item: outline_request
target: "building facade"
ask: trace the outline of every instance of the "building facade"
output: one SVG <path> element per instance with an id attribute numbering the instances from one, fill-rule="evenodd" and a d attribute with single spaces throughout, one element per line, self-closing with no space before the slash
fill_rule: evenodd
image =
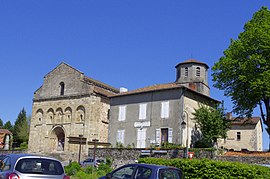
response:
<path id="1" fill-rule="evenodd" d="M 207 73 L 208 67 L 206 64 L 193 59 L 191 59 L 180 63 L 176 67 L 176 81 L 171 83 L 156 85 L 151 86 L 131 91 L 125 91 L 111 96 L 110 105 L 111 105 L 110 109 L 109 142 L 114 146 L 121 144 L 124 146 L 129 146 L 139 148 L 146 148 L 154 146 L 159 146 L 163 143 L 167 142 L 177 144 L 184 146 L 189 146 L 196 142 L 200 137 L 199 132 L 196 128 L 194 121 L 192 121 L 194 109 L 198 108 L 198 103 L 204 103 L 210 106 L 213 106 L 219 102 L 209 96 L 208 78 Z"/>
<path id="2" fill-rule="evenodd" d="M 242 151 L 240 150 L 257 151 L 262 151 L 263 149 L 262 138 L 262 124 L 260 118 L 261 117 L 241 118 L 234 118 L 230 117 L 231 123 L 231 127 L 229 131 L 227 133 L 227 138 L 225 139 L 219 139 L 218 142 L 219 147 L 228 149 L 229 150 Z"/>
<path id="3" fill-rule="evenodd" d="M 101 145 L 106 145 L 108 140 L 108 114 L 110 106 L 108 96 L 119 92 L 119 90 L 97 80 L 87 77 L 81 72 L 67 64 L 62 63 L 46 75 L 42 86 L 35 92 L 32 107 L 32 114 L 28 147 L 30 152 L 46 153 L 55 152 L 71 152 L 78 153 L 79 143 L 82 143 L 82 152 L 87 153 L 89 147 L 93 147 L 93 141 L 97 142 Z"/>

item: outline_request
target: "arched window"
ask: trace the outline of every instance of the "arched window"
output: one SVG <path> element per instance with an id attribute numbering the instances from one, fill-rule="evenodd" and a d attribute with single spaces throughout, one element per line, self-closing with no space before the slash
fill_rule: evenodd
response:
<path id="1" fill-rule="evenodd" d="M 185 67 L 185 77 L 188 77 L 188 67 Z"/>
<path id="2" fill-rule="evenodd" d="M 196 70 L 196 76 L 199 77 L 200 77 L 200 67 L 197 67 Z"/>
<path id="3" fill-rule="evenodd" d="M 60 95 L 64 95 L 65 87 L 65 86 L 64 82 L 61 82 L 60 85 Z"/>

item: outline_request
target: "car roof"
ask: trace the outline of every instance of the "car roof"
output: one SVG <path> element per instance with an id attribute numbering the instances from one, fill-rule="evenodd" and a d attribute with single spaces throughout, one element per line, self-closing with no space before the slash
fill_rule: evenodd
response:
<path id="1" fill-rule="evenodd" d="M 22 153 L 18 154 L 8 154 L 4 156 L 9 157 L 13 160 L 18 160 L 20 158 L 42 158 L 54 160 L 61 162 L 59 160 L 52 157 L 44 156 L 45 155 L 30 154 L 25 153 Z"/>
<path id="2" fill-rule="evenodd" d="M 133 166 L 139 166 L 146 167 L 154 169 L 166 169 L 164 168 L 176 169 L 181 170 L 179 169 L 174 167 L 168 166 L 159 165 L 151 164 L 138 163 L 134 164 L 128 164 L 124 166 L 130 166 L 128 165 Z"/>

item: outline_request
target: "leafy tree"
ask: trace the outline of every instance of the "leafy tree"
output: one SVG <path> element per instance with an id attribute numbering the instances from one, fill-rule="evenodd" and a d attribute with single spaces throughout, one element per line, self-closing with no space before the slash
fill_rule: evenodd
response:
<path id="1" fill-rule="evenodd" d="M 1 118 L 0 119 L 0 128 L 4 127 L 3 126 L 3 122 Z"/>
<path id="2" fill-rule="evenodd" d="M 10 121 L 8 121 L 4 124 L 3 128 L 6 129 L 10 130 L 9 131 L 13 133 L 14 131 L 13 125 L 12 125 Z"/>
<path id="3" fill-rule="evenodd" d="M 240 116 L 244 116 L 251 117 L 254 109 L 259 106 L 263 123 L 268 127 L 267 131 L 270 136 L 270 113 L 270 12 L 267 7 L 262 7 L 259 11 L 254 14 L 252 19 L 245 24 L 243 32 L 239 34 L 238 39 L 232 40 L 230 46 L 224 51 L 224 55 L 219 60 L 212 68 L 213 72 L 212 77 L 213 75 L 214 86 L 221 90 L 225 90 L 224 94 L 232 99 L 233 105 L 233 112 Z"/>
<path id="4" fill-rule="evenodd" d="M 193 113 L 195 122 L 202 134 L 203 140 L 204 141 L 212 146 L 216 144 L 218 138 L 226 138 L 226 134 L 230 126 L 230 123 L 227 119 L 226 121 L 223 104 L 220 106 L 216 106 L 215 108 L 202 104 L 199 103 L 199 108 L 194 110 L 196 111 Z"/>
<path id="5" fill-rule="evenodd" d="M 15 122 L 14 129 L 14 135 L 13 133 L 14 141 L 18 142 L 17 143 L 17 145 L 21 144 L 23 142 L 27 142 L 26 137 L 25 138 L 26 134 L 24 133 L 28 133 L 28 121 L 26 116 L 26 112 L 24 108 L 23 108 L 18 115 L 18 116 Z"/>

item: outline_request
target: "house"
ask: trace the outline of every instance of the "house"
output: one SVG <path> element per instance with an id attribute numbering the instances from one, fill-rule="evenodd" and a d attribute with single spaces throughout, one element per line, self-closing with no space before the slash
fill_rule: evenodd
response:
<path id="1" fill-rule="evenodd" d="M 124 88 L 120 89 L 120 93 L 111 95 L 110 98 L 110 109 L 109 142 L 114 146 L 121 144 L 124 146 L 132 146 L 138 148 L 146 148 L 154 146 L 159 146 L 163 143 L 167 142 L 177 144 L 184 146 L 189 146 L 198 140 L 199 140 L 198 131 L 193 120 L 192 121 L 194 109 L 197 108 L 199 103 L 204 103 L 210 106 L 214 106 L 218 101 L 210 97 L 210 89 L 208 85 L 208 65 L 194 59 L 190 59 L 176 65 L 176 78 L 175 82 L 150 86 L 130 91 Z"/>
<path id="2" fill-rule="evenodd" d="M 231 127 L 229 131 L 227 133 L 227 138 L 225 139 L 219 139 L 218 141 L 218 145 L 220 148 L 224 148 L 229 150 L 242 151 L 240 150 L 257 151 L 262 151 L 263 149 L 262 138 L 262 123 L 260 117 L 253 117 L 249 118 L 245 117 L 246 118 L 238 117 L 232 117 L 230 112 L 229 114 L 228 112 L 227 117 L 230 121 L 231 119 Z"/>
<path id="3" fill-rule="evenodd" d="M 7 129 L 0 129 L 0 149 L 3 150 L 9 150 L 12 146 L 12 144 L 13 140 L 12 142 L 13 134 Z"/>
<path id="4" fill-rule="evenodd" d="M 72 153 L 77 154 L 81 145 L 83 154 L 88 154 L 88 148 L 93 146 L 93 144 L 97 143 L 104 146 L 108 145 L 108 112 L 110 107 L 108 95 L 117 94 L 119 90 L 97 80 L 88 77 L 78 70 L 65 63 L 61 63 L 44 77 L 44 81 L 41 87 L 35 91 L 32 107 L 32 116 L 30 126 L 30 131 L 28 148 L 30 152 L 37 153 L 49 153 L 53 152 L 64 153 Z"/>

